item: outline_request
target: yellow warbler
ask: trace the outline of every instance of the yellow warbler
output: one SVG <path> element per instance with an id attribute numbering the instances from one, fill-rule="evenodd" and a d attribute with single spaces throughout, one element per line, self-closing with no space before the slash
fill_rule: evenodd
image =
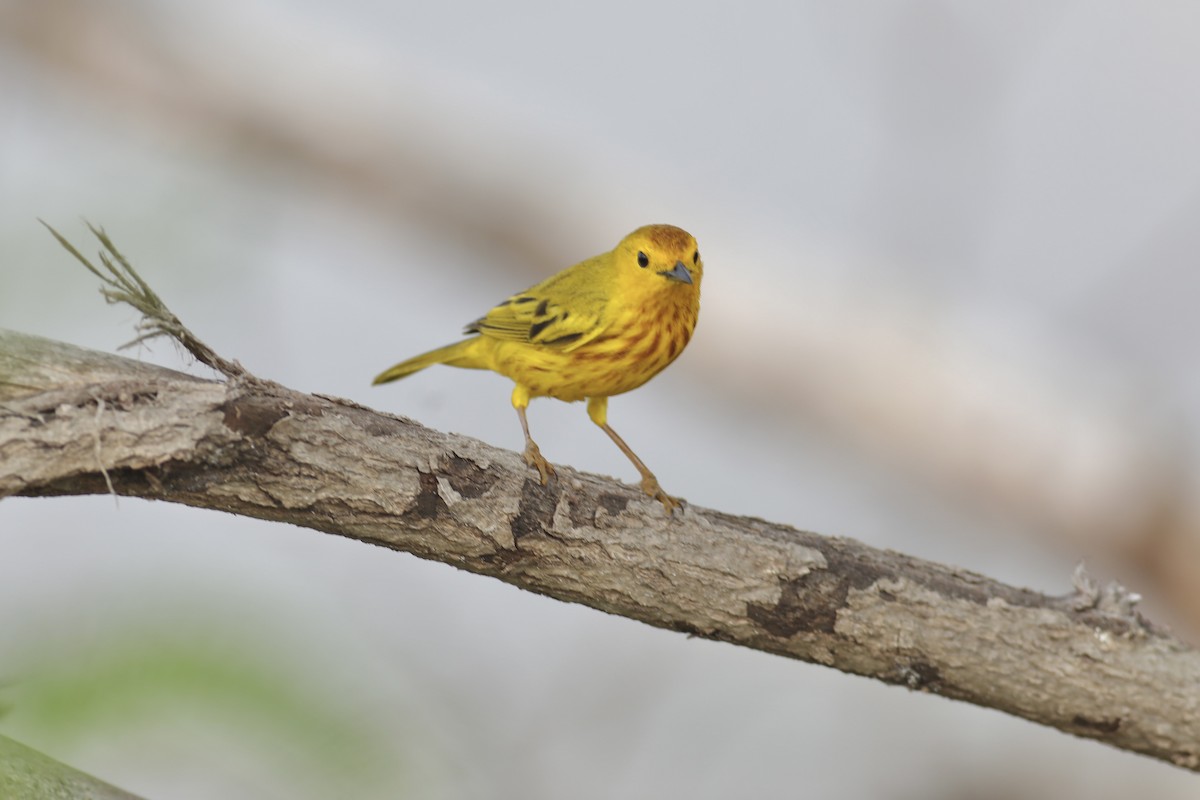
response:
<path id="1" fill-rule="evenodd" d="M 678 227 L 660 224 L 642 227 L 625 237 L 613 250 L 581 262 L 508 299 L 465 328 L 472 337 L 401 362 L 375 377 L 374 385 L 396 380 L 435 364 L 492 370 L 516 382 L 512 397 L 525 437 L 524 461 L 538 470 L 543 484 L 555 473 L 530 435 L 525 411 L 531 398 L 546 396 L 569 402 L 587 399 L 588 416 L 610 436 L 642 475 L 641 488 L 672 512 L 681 502 L 665 493 L 652 473 L 607 422 L 607 398 L 639 387 L 671 363 L 685 348 L 697 323 L 703 266 L 694 237 Z"/>

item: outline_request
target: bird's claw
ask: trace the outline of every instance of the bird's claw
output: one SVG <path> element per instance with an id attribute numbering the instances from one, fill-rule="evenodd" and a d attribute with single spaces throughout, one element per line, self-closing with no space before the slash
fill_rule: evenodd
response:
<path id="1" fill-rule="evenodd" d="M 683 507 L 683 501 L 665 493 L 660 486 L 656 478 L 652 475 L 645 475 L 641 482 L 641 488 L 648 496 L 661 502 L 666 510 L 669 516 L 673 515 L 676 509 Z"/>
<path id="2" fill-rule="evenodd" d="M 537 445 L 533 442 L 529 441 L 526 446 L 523 456 L 525 461 L 528 466 L 536 468 L 540 474 L 541 485 L 546 485 L 551 477 L 555 477 L 555 471 L 553 467 L 542 455 Z"/>

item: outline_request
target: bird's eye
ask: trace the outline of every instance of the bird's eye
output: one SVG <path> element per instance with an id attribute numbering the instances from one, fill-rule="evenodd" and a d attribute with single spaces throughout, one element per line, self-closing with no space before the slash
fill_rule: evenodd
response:
<path id="1" fill-rule="evenodd" d="M 645 268 L 649 266 L 649 260 L 647 255 L 643 252 L 639 251 L 637 255 L 638 263 L 640 267 Z"/>
<path id="2" fill-rule="evenodd" d="M 693 252 L 693 265 L 698 264 L 699 260 L 699 255 L 698 250 Z"/>

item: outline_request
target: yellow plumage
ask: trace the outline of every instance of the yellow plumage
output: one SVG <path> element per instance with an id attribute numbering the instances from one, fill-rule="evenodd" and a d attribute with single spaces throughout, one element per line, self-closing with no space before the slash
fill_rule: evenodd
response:
<path id="1" fill-rule="evenodd" d="M 662 491 L 655 477 L 607 423 L 607 398 L 639 387 L 672 362 L 688 344 L 697 320 L 703 267 L 694 237 L 671 225 L 648 225 L 626 236 L 612 251 L 587 259 L 504 301 L 465 329 L 471 338 L 422 354 L 394 366 L 373 379 L 375 384 L 400 379 L 434 364 L 491 370 L 511 378 L 516 383 L 512 398 L 526 438 L 525 461 L 539 471 L 543 484 L 554 473 L 529 434 L 525 411 L 531 398 L 545 396 L 571 402 L 588 398 L 588 413 L 632 461 L 642 475 L 642 489 L 672 511 L 680 502 Z"/>

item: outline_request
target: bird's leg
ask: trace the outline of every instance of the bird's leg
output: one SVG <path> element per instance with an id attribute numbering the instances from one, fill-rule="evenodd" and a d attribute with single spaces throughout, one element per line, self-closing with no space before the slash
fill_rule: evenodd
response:
<path id="1" fill-rule="evenodd" d="M 528 465 L 537 469 L 540 475 L 542 485 L 546 484 L 550 477 L 554 476 L 555 472 L 552 466 L 542 455 L 538 446 L 531 437 L 528 426 L 524 407 L 519 407 L 517 410 L 524 434 L 525 440 L 524 460 Z"/>
<path id="2" fill-rule="evenodd" d="M 552 466 L 542 455 L 537 445 L 531 437 L 526 417 L 526 410 L 529 400 L 529 391 L 518 384 L 513 393 L 513 404 L 518 414 L 525 440 L 524 460 L 528 465 L 537 469 L 540 475 L 542 485 L 546 485 L 550 477 L 554 476 L 555 472 Z"/>
<path id="3" fill-rule="evenodd" d="M 675 509 L 681 506 L 682 500 L 669 495 L 661 488 L 656 477 L 615 431 L 612 427 L 606 423 L 599 426 L 604 430 L 631 461 L 641 474 L 642 478 L 640 485 L 643 491 L 649 496 L 661 502 L 669 514 L 673 513 Z"/>
<path id="4" fill-rule="evenodd" d="M 607 408 L 607 397 L 593 397 L 588 400 L 588 415 L 616 444 L 634 465 L 642 476 L 641 487 L 646 494 L 662 503 L 669 515 L 682 505 L 682 501 L 665 493 L 660 486 L 656 477 L 611 426 L 607 424 L 606 416 Z"/>

